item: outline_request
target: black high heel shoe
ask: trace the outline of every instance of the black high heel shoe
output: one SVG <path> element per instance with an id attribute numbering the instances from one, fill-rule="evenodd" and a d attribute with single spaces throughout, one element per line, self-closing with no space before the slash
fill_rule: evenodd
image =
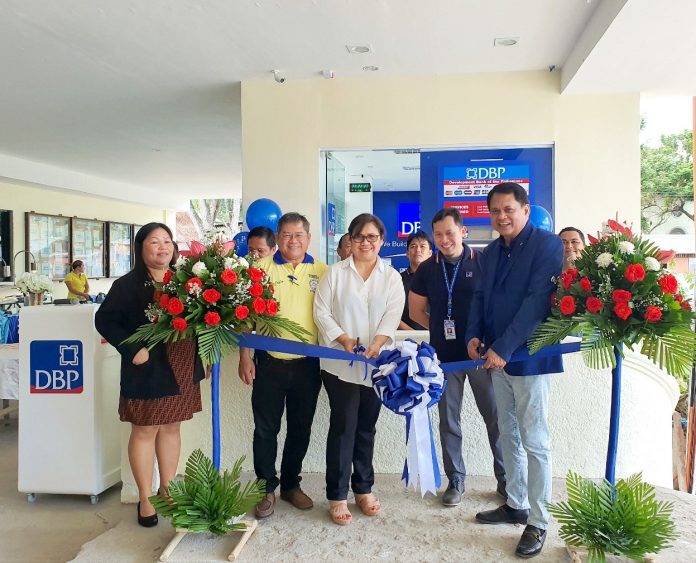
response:
<path id="1" fill-rule="evenodd" d="M 138 522 L 141 526 L 149 528 L 158 525 L 158 517 L 157 513 L 147 516 L 142 516 L 140 513 L 140 501 L 137 505 L 137 510 Z"/>

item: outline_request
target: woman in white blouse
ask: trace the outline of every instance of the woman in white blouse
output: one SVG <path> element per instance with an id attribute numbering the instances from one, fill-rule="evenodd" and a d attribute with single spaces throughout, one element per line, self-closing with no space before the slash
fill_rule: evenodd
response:
<path id="1" fill-rule="evenodd" d="M 393 347 L 395 335 L 403 310 L 405 299 L 401 278 L 397 271 L 382 261 L 378 254 L 384 242 L 385 226 L 379 218 L 370 214 L 361 214 L 352 221 L 348 230 L 352 244 L 352 255 L 345 260 L 331 266 L 320 282 L 315 298 L 314 316 L 319 332 L 319 344 L 352 352 L 358 350 L 368 358 L 377 357 L 381 350 Z M 332 521 L 340 525 L 347 525 L 353 520 L 347 505 L 349 484 L 355 495 L 356 504 L 365 515 L 374 516 L 380 511 L 380 503 L 372 493 L 374 481 L 373 458 L 375 427 L 382 404 L 372 388 L 369 370 L 366 378 L 365 363 L 321 359 L 322 379 L 329 398 L 331 411 L 327 447 L 326 487 Z"/>

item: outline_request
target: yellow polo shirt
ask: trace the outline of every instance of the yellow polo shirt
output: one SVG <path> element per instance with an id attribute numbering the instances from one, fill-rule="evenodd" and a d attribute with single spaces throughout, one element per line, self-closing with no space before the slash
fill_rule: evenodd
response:
<path id="1" fill-rule="evenodd" d="M 279 304 L 279 315 L 297 323 L 311 333 L 308 343 L 317 345 L 318 339 L 318 331 L 314 322 L 313 311 L 314 297 L 320 281 L 327 269 L 327 265 L 307 254 L 302 262 L 293 268 L 292 264 L 286 261 L 278 250 L 272 257 L 267 257 L 257 262 L 255 266 L 267 272 L 274 287 L 274 296 Z M 271 355 L 279 359 L 294 359 L 302 357 L 290 354 L 272 352 Z M 280 337 L 298 341 L 300 340 L 289 333 L 282 333 Z"/>

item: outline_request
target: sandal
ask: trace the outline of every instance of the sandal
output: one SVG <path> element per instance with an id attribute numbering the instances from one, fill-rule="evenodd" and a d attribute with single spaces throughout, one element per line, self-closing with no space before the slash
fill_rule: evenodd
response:
<path id="1" fill-rule="evenodd" d="M 348 509 L 347 504 L 347 500 L 343 502 L 337 502 L 336 504 L 330 505 L 329 509 L 329 513 L 331 518 L 334 523 L 342 526 L 350 524 L 352 521 L 352 515 Z"/>
<path id="2" fill-rule="evenodd" d="M 355 495 L 356 504 L 360 509 L 366 516 L 374 516 L 378 514 L 381 509 L 381 505 L 379 500 L 372 494 L 368 493 L 369 494 Z"/>

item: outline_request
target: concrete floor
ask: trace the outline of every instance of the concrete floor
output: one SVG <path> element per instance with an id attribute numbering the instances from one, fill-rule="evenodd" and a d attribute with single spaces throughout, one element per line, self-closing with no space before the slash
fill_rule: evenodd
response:
<path id="1" fill-rule="evenodd" d="M 426 496 L 423 500 L 411 490 L 406 491 L 396 475 L 377 475 L 376 490 L 382 501 L 383 513 L 373 519 L 363 516 L 350 504 L 355 519 L 350 526 L 338 527 L 329 521 L 323 496 L 323 475 L 307 475 L 302 485 L 315 500 L 315 510 L 301 513 L 280 500 L 274 516 L 262 522 L 240 556 L 239 561 L 400 561 L 505 562 L 521 561 L 512 554 L 523 528 L 517 526 L 480 526 L 473 521 L 474 512 L 497 506 L 498 500 L 492 492 L 495 482 L 491 477 L 469 477 L 464 501 L 458 508 L 444 509 L 437 498 Z M 118 486 L 102 494 L 97 505 L 91 505 L 87 496 L 38 495 L 35 503 L 27 504 L 25 496 L 17 491 L 17 418 L 14 414 L 8 424 L 0 422 L 0 562 L 123 562 L 142 563 L 155 561 L 174 534 L 169 522 L 162 520 L 156 528 L 144 529 L 136 524 L 134 505 L 121 505 Z M 657 563 L 696 561 L 696 497 L 661 489 L 657 497 L 675 502 L 674 517 L 680 535 L 673 547 L 656 556 Z M 185 537 L 169 561 L 224 561 L 236 543 L 237 534 L 216 540 L 203 535 Z M 564 562 L 570 560 L 557 533 L 558 525 L 552 521 L 546 546 L 536 562 Z M 554 500 L 560 500 L 565 493 L 563 481 L 559 479 L 554 485 Z"/>

